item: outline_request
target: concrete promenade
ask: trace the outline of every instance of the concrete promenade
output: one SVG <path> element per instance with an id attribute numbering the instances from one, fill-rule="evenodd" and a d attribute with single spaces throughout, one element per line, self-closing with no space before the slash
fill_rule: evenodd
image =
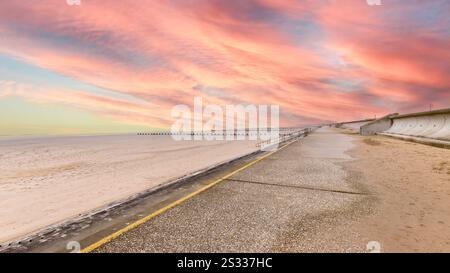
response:
<path id="1" fill-rule="evenodd" d="M 339 133 L 332 129 L 322 128 L 309 136 L 296 142 L 207 190 L 135 228 L 98 247 L 94 252 L 269 252 L 366 251 L 366 239 L 354 234 L 340 232 L 346 227 L 347 220 L 365 212 L 360 210 L 361 204 L 370 203 L 371 197 L 366 190 L 355 182 L 357 177 L 343 168 L 342 163 L 353 159 L 345 152 L 353 147 L 352 136 Z"/>

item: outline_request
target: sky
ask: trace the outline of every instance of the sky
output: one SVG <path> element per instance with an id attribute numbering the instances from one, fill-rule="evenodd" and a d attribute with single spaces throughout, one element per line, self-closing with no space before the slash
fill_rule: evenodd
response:
<path id="1" fill-rule="evenodd" d="M 81 5 L 68 5 L 65 0 L 18 0 L 0 2 L 0 135 L 41 134 L 78 134 L 134 132 L 151 128 L 169 128 L 173 122 L 170 109 L 179 104 L 192 105 L 195 97 L 202 97 L 204 104 L 226 105 L 231 104 L 280 105 L 282 126 L 298 126 L 315 123 L 355 120 L 383 116 L 389 113 L 406 113 L 450 107 L 450 0 L 381 0 L 381 5 L 368 5 L 366 0 L 147 0 L 122 0 L 118 1 L 80 0 Z"/>

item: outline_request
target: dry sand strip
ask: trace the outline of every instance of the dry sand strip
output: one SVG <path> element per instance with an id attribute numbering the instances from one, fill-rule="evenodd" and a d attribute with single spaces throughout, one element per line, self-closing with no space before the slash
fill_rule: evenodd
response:
<path id="1" fill-rule="evenodd" d="M 379 137 L 365 138 L 329 129 L 321 129 L 308 137 L 232 176 L 225 181 L 129 231 L 94 250 L 96 252 L 321 252 L 366 252 L 369 241 L 379 242 L 382 251 L 399 251 L 414 252 L 429 251 L 448 252 L 450 233 L 448 222 L 450 215 L 449 197 L 450 193 L 448 164 L 441 160 L 448 157 L 448 150 Z"/>

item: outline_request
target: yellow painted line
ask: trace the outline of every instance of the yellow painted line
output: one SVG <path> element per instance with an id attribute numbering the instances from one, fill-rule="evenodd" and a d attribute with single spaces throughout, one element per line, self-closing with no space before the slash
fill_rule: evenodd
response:
<path id="1" fill-rule="evenodd" d="M 260 157 L 249 163 L 232 172 L 221 178 L 179 199 L 168 205 L 133 223 L 96 242 L 81 250 L 81 253 L 88 253 L 111 241 L 116 238 L 122 234 L 131 230 L 145 223 L 153 218 L 174 207 L 189 199 L 203 192 L 225 180 L 234 175 L 250 167 L 260 161 L 283 149 L 296 141 L 293 141 L 281 147 L 277 150 Z"/>

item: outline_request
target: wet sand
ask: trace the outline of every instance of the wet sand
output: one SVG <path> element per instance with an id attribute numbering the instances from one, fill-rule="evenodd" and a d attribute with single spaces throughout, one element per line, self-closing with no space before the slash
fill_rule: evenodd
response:
<path id="1" fill-rule="evenodd" d="M 9 137 L 0 139 L 0 242 L 16 239 L 30 233 L 108 204 L 128 197 L 182 176 L 249 153 L 256 150 L 256 143 L 251 141 L 234 141 L 230 142 L 218 141 L 174 141 L 168 136 L 149 136 L 122 135 L 118 136 L 54 137 L 23 137 L 15 139 Z"/>

